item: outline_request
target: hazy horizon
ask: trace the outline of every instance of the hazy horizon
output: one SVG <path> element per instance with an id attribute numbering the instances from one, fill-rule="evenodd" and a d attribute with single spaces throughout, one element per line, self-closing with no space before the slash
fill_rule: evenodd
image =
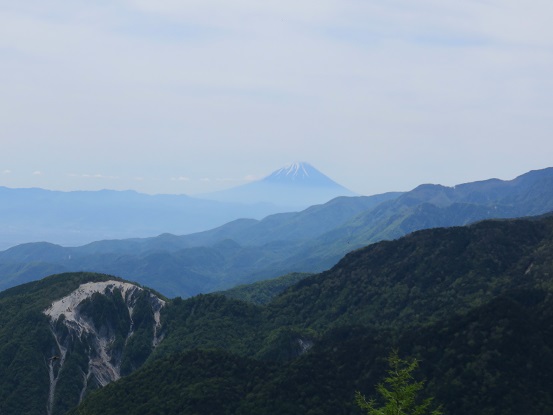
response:
<path id="1" fill-rule="evenodd" d="M 200 199 L 215 192 L 223 190 L 229 190 L 243 185 L 249 183 L 262 180 L 273 172 L 273 171 L 258 178 L 246 178 L 241 183 L 238 179 L 233 184 L 230 180 L 226 181 L 227 187 L 218 188 L 214 191 L 207 191 L 195 193 L 165 193 L 142 191 L 137 188 L 124 188 L 118 189 L 103 187 L 105 188 L 81 189 L 61 189 L 35 186 L 21 187 L 13 187 L 0 184 L 1 187 L 12 189 L 41 189 L 50 191 L 69 192 L 92 191 L 128 191 L 151 195 L 163 195 L 188 196 Z M 356 193 L 360 196 L 373 196 L 381 193 L 394 192 L 406 192 L 412 190 L 416 187 L 423 184 L 433 184 L 453 187 L 470 182 L 466 181 L 456 183 L 446 184 L 436 180 L 435 181 L 418 183 L 413 187 L 406 189 L 389 189 L 377 193 L 367 194 Z M 491 179 L 497 179 L 507 181 L 514 179 L 519 176 L 529 171 L 526 171 L 515 174 L 515 176 L 505 178 L 497 177 L 486 177 L 476 179 L 471 182 L 483 181 Z M 543 168 L 553 167 L 553 166 L 547 166 Z M 542 170 L 540 169 L 530 169 L 533 170 Z M 321 173 L 326 174 L 322 170 Z M 351 190 L 345 186 L 346 189 Z M 280 167 L 288 166 L 286 165 Z M 337 184 L 342 185 L 342 183 Z"/>
<path id="2" fill-rule="evenodd" d="M 259 179 L 295 160 L 304 160 L 351 191 L 366 195 L 409 190 L 422 183 L 453 185 L 491 178 L 509 180 L 528 171 L 551 167 L 553 116 L 553 2 L 542 0 L 521 3 L 511 0 L 437 2 L 433 0 L 384 2 L 351 0 L 240 2 L 151 0 L 125 0 L 115 3 L 24 0 L 0 3 L 0 65 L 2 69 L 0 150 L 0 186 L 15 188 L 36 187 L 55 190 L 135 190 L 142 193 L 195 195 L 224 189 Z"/>

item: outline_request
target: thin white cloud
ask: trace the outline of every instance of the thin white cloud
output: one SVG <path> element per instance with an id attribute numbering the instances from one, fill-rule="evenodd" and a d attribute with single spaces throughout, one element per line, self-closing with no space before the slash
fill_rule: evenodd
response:
<path id="1" fill-rule="evenodd" d="M 97 173 L 95 174 L 80 174 L 70 173 L 69 176 L 72 177 L 88 179 L 105 179 L 109 180 L 118 179 L 121 177 L 110 175 L 106 175 Z"/>
<path id="2" fill-rule="evenodd" d="M 227 178 L 216 178 L 215 181 L 222 182 L 235 182 L 242 181 L 242 179 L 230 178 L 231 177 Z"/>
<path id="3" fill-rule="evenodd" d="M 36 172 L 35 170 L 32 174 L 36 176 L 42 176 L 44 173 L 41 171 L 36 170 Z"/>
<path id="4" fill-rule="evenodd" d="M 315 21 L 328 18 L 341 8 L 340 2 L 335 0 L 305 0 L 299 3 L 288 1 L 268 0 L 261 2 L 253 0 L 243 0 L 231 2 L 227 2 L 220 0 L 194 0 L 183 2 L 176 0 L 129 0 L 125 2 L 130 6 L 145 13 L 155 13 L 171 19 L 178 19 L 210 27 L 229 28 L 236 28 L 260 25 L 268 20 L 282 20 L 287 19 L 296 22 L 304 22 Z"/>
<path id="5" fill-rule="evenodd" d="M 354 0 L 307 0 L 300 2 L 271 0 L 265 1 L 246 0 L 231 2 L 220 0 L 196 0 L 184 2 L 176 0 L 127 0 L 126 5 L 149 16 L 155 14 L 170 21 L 202 27 L 206 30 L 222 29 L 221 35 L 227 36 L 232 33 L 240 33 L 254 30 L 264 34 L 290 31 L 309 33 L 325 27 L 339 27 L 347 29 L 360 29 L 368 33 L 389 38 L 400 37 L 414 41 L 422 34 L 466 36 L 470 39 L 483 37 L 499 41 L 522 43 L 530 42 L 551 44 L 551 40 L 544 36 L 544 31 L 551 33 L 550 22 L 552 8 L 550 0 L 533 0 L 524 4 L 516 0 L 496 0 L 486 1 L 472 0 L 458 1 L 420 0 L 415 3 L 409 0 L 401 0 L 385 2 Z"/>
<path id="6" fill-rule="evenodd" d="M 7 169 L 5 171 L 4 169 L 2 173 L 8 175 L 6 174 L 11 174 L 12 172 L 11 170 Z"/>
<path id="7" fill-rule="evenodd" d="M 184 176 L 180 176 L 176 177 L 172 177 L 171 180 L 172 181 L 187 182 L 191 181 L 191 178 Z"/>

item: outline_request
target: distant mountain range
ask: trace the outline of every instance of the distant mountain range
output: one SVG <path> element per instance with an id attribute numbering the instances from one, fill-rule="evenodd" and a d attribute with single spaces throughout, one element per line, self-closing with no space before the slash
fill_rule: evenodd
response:
<path id="1" fill-rule="evenodd" d="M 0 187 L 0 246 L 7 247 L 26 242 L 48 241 L 71 246 L 81 245 L 96 240 L 122 238 L 155 236 L 165 232 L 184 234 L 208 229 L 240 217 L 260 218 L 279 211 L 275 206 L 231 204 L 198 199 L 183 195 L 148 195 L 130 191 L 79 191 L 69 192 L 51 191 L 37 188 L 27 189 L 15 189 Z"/>
<path id="2" fill-rule="evenodd" d="M 222 295 L 199 295 L 189 299 L 167 299 L 148 288 L 105 275 L 78 273 L 58 275 L 0 292 L 0 413 L 4 415 L 102 415 L 169 414 L 190 415 L 239 414 L 244 415 L 361 414 L 354 402 L 355 390 L 375 398 L 375 387 L 386 375 L 386 357 L 396 348 L 402 357 L 416 357 L 422 362 L 414 377 L 425 382 L 421 395 L 434 397 L 448 415 L 517 415 L 524 414 L 547 415 L 553 413 L 553 215 L 525 220 L 487 220 L 469 226 L 421 230 L 394 241 L 383 241 L 349 253 L 332 268 L 315 276 L 290 275 L 284 279 L 291 285 L 282 293 L 283 279 L 241 290 L 240 302 Z M 262 306 L 242 300 L 261 299 Z"/>
<path id="3" fill-rule="evenodd" d="M 187 234 L 213 228 L 239 218 L 259 219 L 274 213 L 304 209 L 312 204 L 326 202 L 339 195 L 354 195 L 350 191 L 340 186 L 305 162 L 278 170 L 263 180 L 208 196 L 203 199 L 182 195 L 148 195 L 130 191 L 75 191 L 69 192 L 51 191 L 37 188 L 25 189 L 15 189 L 0 187 L 0 250 L 22 243 L 46 241 L 67 246 L 76 246 L 98 240 L 156 236 L 164 233 Z"/>
<path id="4" fill-rule="evenodd" d="M 306 162 L 295 162 L 272 173 L 264 179 L 229 189 L 200 195 L 204 198 L 223 202 L 246 203 L 256 203 L 263 202 L 281 206 L 291 207 L 291 210 L 304 209 L 309 206 L 323 203 L 340 196 L 357 196 L 355 193 L 337 183 Z"/>
<path id="5" fill-rule="evenodd" d="M 391 193 L 367 197 L 340 197 L 321 205 L 313 206 L 300 212 L 275 214 L 261 220 L 245 219 L 237 220 L 211 230 L 183 236 L 166 234 L 153 238 L 106 241 L 100 241 L 72 249 L 46 243 L 25 244 L 0 252 L 0 290 L 58 272 L 85 270 L 112 274 L 150 286 L 166 295 L 188 297 L 196 294 L 220 290 L 293 272 L 319 272 L 329 268 L 348 252 L 380 240 L 394 239 L 417 230 L 445 226 L 459 226 L 489 218 L 510 218 L 542 214 L 553 211 L 553 168 L 528 172 L 511 181 L 489 180 L 448 187 L 437 185 L 422 185 L 407 193 Z"/>

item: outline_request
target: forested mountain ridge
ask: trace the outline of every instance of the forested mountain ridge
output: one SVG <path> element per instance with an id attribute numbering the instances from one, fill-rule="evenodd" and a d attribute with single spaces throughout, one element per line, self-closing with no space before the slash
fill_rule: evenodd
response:
<path id="1" fill-rule="evenodd" d="M 529 172 L 509 181 L 494 179 L 463 184 L 452 187 L 427 184 L 421 185 L 409 192 L 404 193 L 395 199 L 387 201 L 369 211 L 363 212 L 343 225 L 320 236 L 314 246 L 301 254 L 305 258 L 337 258 L 337 254 L 346 254 L 342 247 L 347 246 L 352 249 L 382 240 L 395 239 L 417 230 L 432 228 L 464 225 L 485 219 L 498 218 L 513 218 L 544 214 L 553 210 L 553 167 Z"/>
<path id="2" fill-rule="evenodd" d="M 198 293 L 224 289 L 239 284 L 278 276 L 296 269 L 285 265 L 285 259 L 293 255 L 304 243 L 365 210 L 398 196 L 398 192 L 367 197 L 337 198 L 323 205 L 313 206 L 301 212 L 271 215 L 260 221 L 246 219 L 234 221 L 214 230 L 185 236 L 165 234 L 155 238 L 101 241 L 74 248 L 68 248 L 45 242 L 19 245 L 0 253 L 0 289 L 9 287 L 55 273 L 84 270 L 113 274 L 140 281 L 170 295 L 190 296 Z"/>
<path id="3" fill-rule="evenodd" d="M 272 215 L 260 221 L 244 219 L 232 222 L 210 231 L 185 236 L 162 235 L 157 238 L 98 242 L 77 248 L 64 248 L 43 243 L 19 246 L 0 253 L 0 289 L 56 272 L 86 270 L 112 274 L 138 281 L 170 296 L 178 295 L 186 297 L 199 293 L 223 290 L 236 285 L 266 279 L 293 272 L 319 272 L 329 268 L 348 252 L 376 241 L 394 239 L 417 230 L 445 226 L 458 226 L 489 218 L 505 218 L 541 214 L 553 210 L 553 168 L 526 173 L 509 182 L 495 179 L 449 187 L 434 185 L 422 185 L 409 192 L 384 194 L 370 197 L 338 198 L 323 205 L 313 206 L 301 212 Z"/>
<path id="4" fill-rule="evenodd" d="M 467 312 L 474 304 L 480 304 L 522 285 L 549 283 L 549 278 L 544 269 L 551 268 L 553 249 L 551 237 L 553 218 L 549 216 L 538 221 L 526 220 L 486 221 L 471 226 L 446 228 L 418 231 L 394 241 L 383 241 L 349 253 L 332 269 L 316 276 L 308 277 L 291 287 L 267 306 L 285 313 L 311 327 L 346 324 L 354 322 L 375 326 L 392 324 L 401 329 L 411 326 L 424 325 L 450 314 Z M 315 302 L 302 300 L 306 298 L 318 298 Z"/>
<path id="5" fill-rule="evenodd" d="M 62 274 L 0 292 L 0 409 L 4 415 L 61 413 L 87 396 L 70 414 L 290 414 L 358 414 L 352 399 L 356 389 L 369 395 L 384 373 L 386 355 L 397 346 L 402 354 L 423 358 L 419 375 L 428 379 L 428 392 L 437 397 L 449 414 L 549 414 L 553 408 L 553 260 L 553 215 L 537 219 L 484 221 L 470 226 L 419 231 L 397 240 L 377 243 L 350 253 L 330 270 L 303 278 L 263 306 L 214 294 L 167 300 L 148 290 L 134 301 L 124 281 L 105 275 L 87 274 Z M 71 310 L 47 311 L 85 289 L 89 283 L 105 286 L 79 305 L 84 321 L 97 328 L 84 336 L 70 333 Z M 122 378 L 88 394 L 88 390 L 104 384 L 94 374 L 95 358 L 107 353 L 107 368 L 116 368 Z M 95 340 L 101 332 L 109 337 L 108 343 Z M 106 350 L 95 346 L 111 344 Z"/>
<path id="6" fill-rule="evenodd" d="M 177 299 L 167 306 L 163 328 L 168 335 L 151 357 L 151 364 L 91 395 L 72 414 L 178 413 L 183 414 L 328 414 L 359 414 L 353 403 L 354 390 L 371 392 L 384 373 L 386 356 L 392 348 L 422 359 L 419 375 L 428 379 L 428 391 L 443 404 L 447 414 L 550 414 L 553 408 L 553 227 L 553 216 L 533 220 L 486 221 L 465 227 L 419 231 L 396 241 L 378 243 L 348 254 L 331 270 L 302 279 L 264 307 L 212 295 L 203 295 L 186 300 Z"/>
<path id="7" fill-rule="evenodd" d="M 272 279 L 255 282 L 255 283 L 240 285 L 220 293 L 227 297 L 244 301 L 260 305 L 264 305 L 268 303 L 288 288 L 293 285 L 312 274 L 308 273 L 291 273 Z"/>

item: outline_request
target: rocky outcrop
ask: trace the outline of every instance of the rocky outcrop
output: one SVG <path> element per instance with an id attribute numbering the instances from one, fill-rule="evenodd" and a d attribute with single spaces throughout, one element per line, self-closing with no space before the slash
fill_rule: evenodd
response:
<path id="1" fill-rule="evenodd" d="M 122 374 L 129 373 L 141 365 L 160 341 L 161 311 L 166 303 L 154 294 L 134 284 L 112 280 L 111 281 L 91 282 L 80 285 L 78 289 L 51 304 L 49 308 L 43 311 L 49 318 L 56 346 L 48 363 L 50 382 L 50 391 L 48 396 L 47 411 L 48 415 L 53 415 L 79 403 L 90 390 L 100 387 L 120 378 Z"/>

